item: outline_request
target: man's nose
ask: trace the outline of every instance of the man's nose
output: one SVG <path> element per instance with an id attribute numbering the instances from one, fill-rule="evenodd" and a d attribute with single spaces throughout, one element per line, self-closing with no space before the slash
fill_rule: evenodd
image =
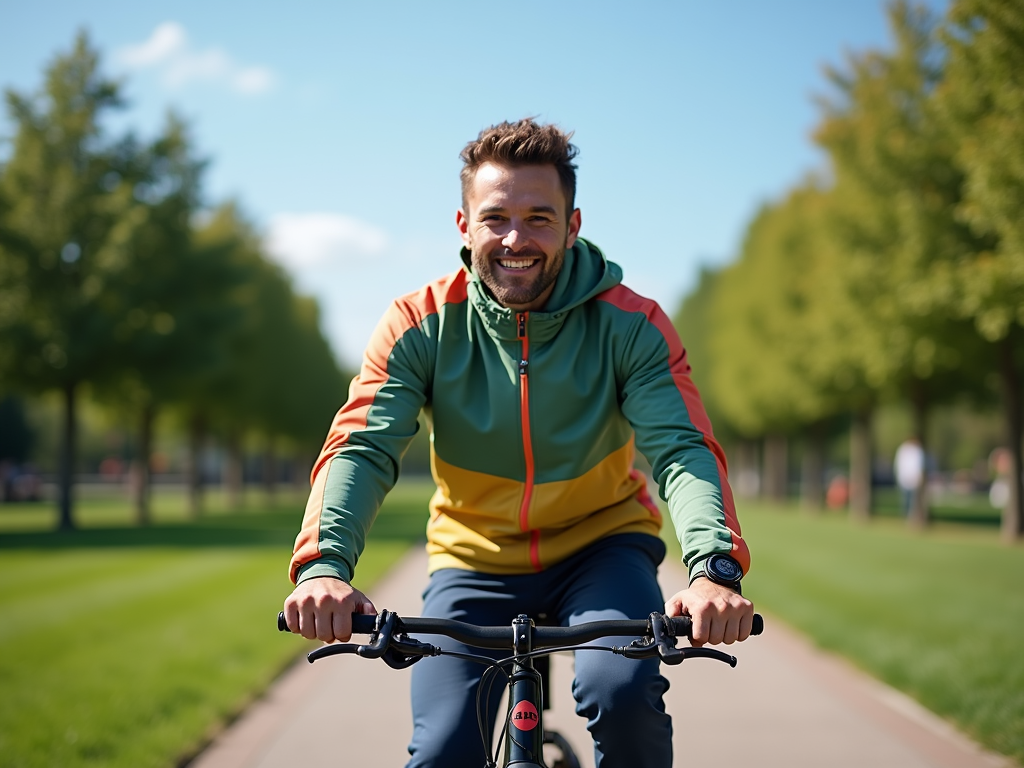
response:
<path id="1" fill-rule="evenodd" d="M 528 240 L 521 232 L 518 226 L 513 224 L 502 241 L 503 246 L 514 252 L 523 248 L 526 244 Z"/>

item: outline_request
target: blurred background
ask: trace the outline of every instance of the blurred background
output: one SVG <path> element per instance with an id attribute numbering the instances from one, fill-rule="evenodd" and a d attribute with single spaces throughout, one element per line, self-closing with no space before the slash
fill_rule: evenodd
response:
<path id="1" fill-rule="evenodd" d="M 0 601 L 9 611 L 6 683 L 32 696 L 0 705 L 0 765 L 172 765 L 194 754 L 295 656 L 295 647 L 242 629 L 276 611 L 313 461 L 377 319 L 392 299 L 458 267 L 459 150 L 487 125 L 530 115 L 575 132 L 584 235 L 624 268 L 626 285 L 655 299 L 674 317 L 717 434 L 726 447 L 765 605 L 819 642 L 911 694 L 994 750 L 1024 757 L 1024 670 L 1016 650 L 1022 625 L 1022 406 L 1024 359 L 1024 11 L 1018 0 L 830 3 L 564 2 L 487 7 L 461 2 L 247 4 L 244 8 L 186 1 L 166 10 L 114 0 L 87 7 L 72 2 L 0 3 L 0 81 L 6 96 L 0 132 Z M 368 584 L 422 534 L 430 482 L 424 431 L 407 454 L 401 487 L 382 513 L 359 575 Z M 951 603 L 976 610 L 971 632 L 937 642 L 921 628 Z M 894 602 L 884 633 L 904 650 L 876 652 L 860 624 L 880 591 Z M 126 643 L 156 639 L 158 665 L 130 666 Z M 85 616 L 101 604 L 124 622 L 83 631 Z M 193 640 L 224 621 L 220 641 Z M 54 667 L 46 685 L 30 660 Z M 154 611 L 157 593 L 180 608 Z M 70 630 L 88 643 L 59 645 Z"/>

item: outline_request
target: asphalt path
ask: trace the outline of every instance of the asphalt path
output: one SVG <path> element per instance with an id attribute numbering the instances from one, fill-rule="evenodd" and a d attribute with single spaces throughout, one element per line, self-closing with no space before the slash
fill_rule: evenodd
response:
<path id="1" fill-rule="evenodd" d="M 750 765 L 793 768 L 986 768 L 1017 765 L 1010 760 L 986 752 L 914 701 L 856 670 L 845 661 L 819 651 L 780 621 L 767 615 L 765 634 L 728 649 L 740 659 L 737 668 L 705 660 L 692 660 L 664 672 L 672 683 L 665 702 L 674 722 L 674 747 L 677 765 Z M 189 768 L 294 768 L 298 766 L 404 766 L 412 727 L 408 700 L 409 670 L 396 671 L 380 663 L 344 655 L 309 664 L 303 658 L 272 685 L 268 692 L 189 764 Z M 592 745 L 583 719 L 573 713 L 571 655 L 553 658 L 551 708 L 545 724 L 565 734 L 581 758 L 584 768 L 594 768 Z M 414 617 L 420 614 L 420 595 L 426 582 L 426 554 L 417 546 L 369 593 L 376 606 Z M 658 575 L 666 596 L 684 586 L 687 576 L 680 564 L 665 563 Z"/>

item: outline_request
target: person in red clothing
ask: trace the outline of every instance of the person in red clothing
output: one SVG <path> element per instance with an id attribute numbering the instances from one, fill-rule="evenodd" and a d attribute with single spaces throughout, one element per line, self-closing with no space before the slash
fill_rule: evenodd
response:
<path id="1" fill-rule="evenodd" d="M 463 240 L 462 269 L 396 302 L 378 325 L 348 399 L 335 420 L 313 474 L 313 487 L 289 571 L 297 585 L 283 607 L 291 631 L 328 642 L 350 638 L 352 612 L 375 613 L 372 601 L 349 584 L 372 517 L 397 478 L 397 466 L 422 410 L 432 419 L 432 467 L 438 484 L 427 529 L 431 576 L 422 613 L 486 624 L 508 623 L 521 611 L 569 624 L 605 618 L 644 618 L 655 609 L 694 617 L 694 643 L 733 643 L 749 636 L 754 609 L 738 588 L 749 564 L 726 475 L 725 460 L 692 383 L 682 344 L 661 308 L 621 285 L 621 270 L 581 236 L 582 216 L 575 204 L 575 148 L 563 131 L 528 119 L 487 128 L 463 150 L 463 201 L 455 219 Z M 670 766 L 671 724 L 661 697 L 667 685 L 654 659 L 640 663 L 579 653 L 573 694 L 594 738 L 598 766 Z M 413 667 L 414 732 L 409 766 L 478 766 L 485 758 L 476 735 L 475 700 L 479 669 L 460 660 L 442 659 Z M 646 479 L 632 467 L 636 449 L 646 454 L 675 524 L 691 579 L 690 587 L 664 601 L 655 576 L 665 551 L 660 539 L 661 511 L 648 495 Z"/>

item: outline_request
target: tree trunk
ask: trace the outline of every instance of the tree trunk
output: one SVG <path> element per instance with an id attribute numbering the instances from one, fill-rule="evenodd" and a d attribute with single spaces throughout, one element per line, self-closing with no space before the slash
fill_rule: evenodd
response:
<path id="1" fill-rule="evenodd" d="M 913 433 L 925 455 L 920 479 L 917 487 L 913 494 L 911 506 L 908 515 L 908 524 L 913 528 L 922 529 L 928 525 L 930 519 L 929 502 L 927 496 L 928 465 L 927 456 L 927 424 L 929 408 L 929 399 L 923 382 L 915 380 L 912 385 L 911 394 L 913 418 Z"/>
<path id="2" fill-rule="evenodd" d="M 243 482 L 243 461 L 240 435 L 233 431 L 227 436 L 227 457 L 224 467 L 224 483 L 227 496 L 227 502 L 229 509 L 237 511 L 242 506 Z"/>
<path id="3" fill-rule="evenodd" d="M 1007 439 L 1011 460 L 1008 480 L 1009 494 L 1002 515 L 1001 535 L 1003 540 L 1011 544 L 1021 538 L 1024 527 L 1024 501 L 1021 496 L 1024 485 L 1024 462 L 1022 458 L 1022 439 L 1024 439 L 1024 417 L 1022 413 L 1021 381 L 1014 356 L 1015 338 L 1019 335 L 1012 332 L 998 344 L 999 362 L 1007 429 Z"/>
<path id="4" fill-rule="evenodd" d="M 74 463 L 76 452 L 76 383 L 67 383 L 64 387 L 64 396 L 65 416 L 63 428 L 58 480 L 59 484 L 59 530 L 73 530 L 75 526 L 73 516 L 73 499 Z"/>
<path id="5" fill-rule="evenodd" d="M 201 517 L 203 512 L 203 499 L 204 483 L 202 459 L 206 430 L 206 422 L 204 416 L 199 413 L 194 413 L 189 424 L 189 448 L 187 468 L 187 490 L 189 515 L 194 519 Z"/>
<path id="6" fill-rule="evenodd" d="M 824 480 L 826 457 L 825 425 L 821 422 L 816 422 L 808 428 L 805 441 L 802 462 L 801 505 L 805 510 L 815 513 L 822 512 L 824 497 Z"/>
<path id="7" fill-rule="evenodd" d="M 263 473 L 263 483 L 266 496 L 266 501 L 268 505 L 273 505 L 276 492 L 277 461 L 274 449 L 274 442 L 272 438 L 268 438 L 262 467 Z"/>
<path id="8" fill-rule="evenodd" d="M 151 524 L 151 478 L 150 461 L 152 453 L 153 433 L 153 426 L 155 418 L 155 408 L 152 403 L 147 403 L 142 409 L 140 414 L 138 438 L 139 442 L 137 456 L 133 468 L 133 507 L 135 519 L 138 525 L 145 526 Z"/>
<path id="9" fill-rule="evenodd" d="M 738 496 L 745 498 L 757 498 L 760 494 L 762 485 L 758 457 L 758 445 L 755 441 L 743 440 L 737 444 L 735 454 L 735 461 L 730 463 L 729 479 L 733 490 Z"/>
<path id="10" fill-rule="evenodd" d="M 788 484 L 788 462 L 787 439 L 782 435 L 768 435 L 764 441 L 764 493 L 766 497 L 774 501 L 782 502 L 787 498 Z"/>
<path id="11" fill-rule="evenodd" d="M 871 410 L 865 409 L 853 413 L 850 432 L 850 461 L 849 506 L 851 515 L 855 520 L 866 521 L 871 517 L 873 507 L 872 468 L 873 459 L 871 420 Z"/>

